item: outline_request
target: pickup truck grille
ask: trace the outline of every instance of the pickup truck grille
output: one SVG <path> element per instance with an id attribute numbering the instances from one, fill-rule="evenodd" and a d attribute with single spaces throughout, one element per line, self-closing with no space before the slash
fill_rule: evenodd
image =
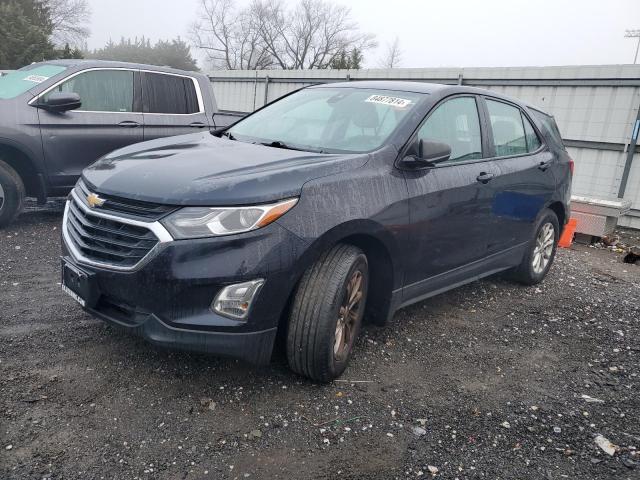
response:
<path id="1" fill-rule="evenodd" d="M 104 204 L 100 207 L 100 211 L 145 221 L 155 221 L 176 210 L 176 207 L 165 205 L 139 201 L 101 194 L 100 197 L 104 200 Z M 85 200 L 91 192 L 81 179 L 75 188 L 75 191 L 80 199 L 88 206 Z"/>
<path id="2" fill-rule="evenodd" d="M 145 227 L 131 224 L 127 222 L 92 214 L 84 205 L 80 205 L 77 196 L 72 194 L 68 204 L 65 228 L 67 235 L 67 241 L 72 243 L 75 248 L 86 260 L 103 265 L 126 269 L 135 267 L 160 241 L 151 230 Z"/>

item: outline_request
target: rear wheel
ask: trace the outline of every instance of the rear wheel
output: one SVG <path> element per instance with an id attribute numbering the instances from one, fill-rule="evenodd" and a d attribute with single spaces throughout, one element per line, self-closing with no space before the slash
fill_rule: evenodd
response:
<path id="1" fill-rule="evenodd" d="M 20 177 L 13 168 L 0 160 L 0 228 L 8 226 L 22 209 L 25 195 L 25 190 L 24 185 Z"/>
<path id="2" fill-rule="evenodd" d="M 534 230 L 534 236 L 528 247 L 521 264 L 512 272 L 513 278 L 521 283 L 528 285 L 533 285 L 539 283 L 544 279 L 553 263 L 555 256 L 560 232 L 558 219 L 555 213 L 549 209 L 545 209 L 539 217 Z"/>
<path id="3" fill-rule="evenodd" d="M 296 372 L 317 381 L 327 382 L 341 375 L 347 366 L 353 347 L 361 326 L 367 298 L 369 275 L 367 259 L 362 250 L 350 245 L 338 245 L 326 253 L 312 266 L 304 274 L 294 298 L 289 321 L 287 339 L 287 356 L 290 367 Z"/>

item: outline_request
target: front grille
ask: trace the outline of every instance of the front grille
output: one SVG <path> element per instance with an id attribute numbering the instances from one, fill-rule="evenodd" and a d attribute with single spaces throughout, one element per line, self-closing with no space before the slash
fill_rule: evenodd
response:
<path id="1" fill-rule="evenodd" d="M 144 227 L 104 218 L 86 211 L 78 203 L 78 199 L 72 194 L 68 206 L 66 226 L 69 240 L 82 256 L 91 261 L 122 268 L 131 268 L 139 262 L 158 244 L 159 240 L 152 231 Z"/>
<path id="2" fill-rule="evenodd" d="M 111 213 L 144 221 L 155 221 L 176 210 L 176 207 L 165 205 L 139 201 L 112 196 L 108 195 L 100 194 L 100 196 L 105 202 L 99 209 L 106 213 Z M 78 197 L 88 206 L 86 199 L 91 192 L 81 179 L 75 188 Z"/>

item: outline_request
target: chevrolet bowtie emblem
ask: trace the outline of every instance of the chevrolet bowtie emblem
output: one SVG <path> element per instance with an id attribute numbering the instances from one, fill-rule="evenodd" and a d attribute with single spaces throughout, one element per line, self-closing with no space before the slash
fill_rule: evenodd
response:
<path id="1" fill-rule="evenodd" d="M 88 205 L 92 208 L 100 207 L 104 205 L 105 201 L 104 199 L 100 198 L 97 194 L 93 193 L 89 193 L 86 198 Z"/>

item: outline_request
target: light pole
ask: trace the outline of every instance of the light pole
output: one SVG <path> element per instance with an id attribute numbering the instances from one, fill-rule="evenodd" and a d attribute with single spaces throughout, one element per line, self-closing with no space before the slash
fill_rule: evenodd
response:
<path id="1" fill-rule="evenodd" d="M 638 53 L 640 49 L 640 29 L 635 29 L 637 30 L 626 30 L 625 33 L 625 38 L 637 38 L 638 42 L 635 54 L 634 60 L 634 64 L 638 63 L 637 62 L 638 57 Z"/>

